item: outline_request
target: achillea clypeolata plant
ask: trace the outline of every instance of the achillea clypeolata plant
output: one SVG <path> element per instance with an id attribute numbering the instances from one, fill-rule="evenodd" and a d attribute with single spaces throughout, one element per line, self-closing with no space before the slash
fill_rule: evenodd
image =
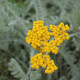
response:
<path id="1" fill-rule="evenodd" d="M 40 53 L 35 55 L 35 56 L 31 58 L 31 65 L 32 63 L 31 67 L 35 69 L 39 69 L 39 65 L 40 66 L 44 68 L 46 68 L 45 71 L 45 73 L 49 74 L 53 72 L 59 68 L 57 67 L 55 66 L 57 65 L 55 65 L 53 60 L 50 60 L 50 56 L 45 54 L 45 53 L 49 53 L 52 52 L 53 54 L 57 54 L 59 49 L 58 46 L 60 46 L 62 42 L 66 39 L 69 39 L 69 35 L 66 31 L 70 29 L 68 25 L 66 24 L 65 26 L 64 23 L 61 22 L 58 26 L 52 25 L 49 26 L 49 30 L 47 26 L 44 26 L 44 21 L 34 21 L 33 24 L 33 28 L 31 31 L 30 29 L 28 33 L 27 34 L 26 41 L 28 44 L 32 44 L 31 45 L 36 51 L 37 49 L 40 50 Z M 51 37 L 54 37 L 54 40 L 50 40 Z"/>

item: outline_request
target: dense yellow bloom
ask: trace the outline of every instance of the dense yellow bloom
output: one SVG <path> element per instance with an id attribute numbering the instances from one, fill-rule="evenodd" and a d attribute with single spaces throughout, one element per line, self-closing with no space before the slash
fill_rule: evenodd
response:
<path id="1" fill-rule="evenodd" d="M 55 54 L 57 54 L 59 49 L 58 46 L 60 46 L 62 42 L 66 39 L 69 39 L 69 35 L 66 31 L 70 29 L 68 25 L 66 24 L 65 26 L 64 23 L 61 22 L 58 26 L 52 25 L 50 23 L 49 30 L 47 26 L 44 26 L 44 21 L 34 21 L 33 24 L 33 29 L 28 31 L 26 39 L 26 41 L 29 45 L 30 43 L 31 45 L 36 51 L 37 49 L 40 50 L 41 53 L 37 54 L 33 57 L 31 57 L 31 65 L 32 63 L 31 67 L 35 69 L 39 69 L 39 65 L 40 66 L 44 68 L 46 68 L 45 71 L 45 73 L 49 74 L 53 72 L 58 69 L 54 63 L 54 61 L 52 60 L 50 60 L 50 56 L 48 55 L 44 55 L 42 54 L 51 52 Z M 53 41 L 52 39 L 50 40 L 51 37 L 53 37 Z"/>
<path id="2" fill-rule="evenodd" d="M 45 21 L 34 21 L 33 24 L 33 29 L 28 31 L 30 32 L 27 33 L 28 38 L 27 36 L 26 38 L 26 41 L 29 45 L 30 43 L 32 47 L 37 50 L 37 49 L 41 51 L 39 52 L 45 53 L 45 52 L 49 53 L 50 51 L 55 54 L 57 54 L 59 49 L 58 50 L 58 46 L 60 46 L 63 41 L 63 40 L 68 39 L 69 39 L 69 34 L 66 32 L 65 31 L 69 30 L 69 26 L 68 25 L 64 25 L 64 23 L 60 23 L 58 26 L 52 25 L 50 25 L 49 31 L 47 26 L 43 26 L 44 22 Z M 50 41 L 50 37 L 53 36 L 54 38 L 55 39 Z"/>
<path id="3" fill-rule="evenodd" d="M 60 46 L 63 41 L 63 40 L 68 39 L 69 39 L 69 34 L 66 32 L 65 31 L 69 30 L 69 26 L 68 25 L 64 25 L 64 23 L 60 23 L 58 26 L 52 25 L 50 25 L 50 31 L 53 31 L 51 32 L 50 32 L 50 36 L 54 36 L 55 40 L 55 42 L 56 46 Z"/>
<path id="4" fill-rule="evenodd" d="M 48 31 L 48 27 L 47 26 L 43 26 L 44 21 L 35 21 L 33 24 L 33 29 L 31 30 L 29 30 L 28 34 L 27 32 L 27 36 L 28 36 L 30 37 L 26 37 L 26 41 L 29 45 L 31 42 L 31 46 L 36 49 L 39 49 L 41 45 L 43 45 L 45 42 L 46 41 L 50 39 L 50 36 Z"/>
<path id="5" fill-rule="evenodd" d="M 39 66 L 43 67 L 41 68 L 46 68 L 45 71 L 45 73 L 49 74 L 53 72 L 58 69 L 54 63 L 54 61 L 52 60 L 50 60 L 50 56 L 48 55 L 43 55 L 42 53 L 38 53 L 40 54 L 37 54 L 33 57 L 31 57 L 31 65 L 32 63 L 31 67 L 35 69 L 39 69 Z"/>

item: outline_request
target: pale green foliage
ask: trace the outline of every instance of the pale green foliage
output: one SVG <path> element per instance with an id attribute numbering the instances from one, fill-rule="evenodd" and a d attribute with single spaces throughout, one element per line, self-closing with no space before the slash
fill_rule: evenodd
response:
<path id="1" fill-rule="evenodd" d="M 65 76 L 64 76 L 59 79 L 60 80 L 67 80 Z"/>
<path id="2" fill-rule="evenodd" d="M 80 79 L 80 75 L 78 74 L 80 74 L 79 67 L 73 63 L 76 61 L 76 60 L 74 56 L 70 54 L 69 50 L 67 53 L 68 54 L 63 54 L 66 53 L 66 49 L 60 49 L 60 53 L 63 57 L 67 63 L 68 65 L 69 63 L 70 69 L 69 74 L 70 74 L 74 77 L 72 78 L 78 79 L 76 78 Z"/>
<path id="3" fill-rule="evenodd" d="M 40 71 L 31 71 L 30 80 L 39 80 L 41 76 L 42 75 L 38 72 Z"/>
<path id="4" fill-rule="evenodd" d="M 5 0 L 4 0 L 1 2 L 0 11 L 0 38 L 1 36 L 0 41 L 0 45 L 1 43 L 0 47 L 3 49 L 6 48 L 4 49 L 8 48 L 9 43 L 12 41 L 17 42 L 15 43 L 19 42 L 23 42 L 24 41 L 25 43 L 25 35 L 26 37 L 25 33 L 26 34 L 28 30 L 28 27 L 25 27 L 28 25 L 27 20 L 25 21 L 22 16 L 21 18 L 20 15 L 23 15 L 22 12 L 25 12 L 24 8 L 20 8 L 15 5 L 17 4 L 13 4 L 9 2 L 8 2 Z M 6 46 L 3 46 L 4 45 Z"/>
<path id="5" fill-rule="evenodd" d="M 21 80 L 27 80 L 25 78 L 25 74 L 18 62 L 13 58 L 12 58 L 9 63 L 8 66 L 9 64 L 9 70 L 10 70 L 12 75 L 16 78 L 20 79 Z"/>

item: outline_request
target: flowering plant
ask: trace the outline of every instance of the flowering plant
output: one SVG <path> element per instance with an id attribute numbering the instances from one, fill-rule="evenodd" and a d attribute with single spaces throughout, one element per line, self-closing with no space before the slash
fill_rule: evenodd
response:
<path id="1" fill-rule="evenodd" d="M 58 46 L 60 46 L 62 42 L 66 39 L 69 39 L 69 35 L 66 31 L 70 29 L 68 25 L 66 24 L 65 26 L 64 23 L 61 22 L 58 26 L 52 25 L 49 26 L 49 30 L 48 31 L 48 27 L 43 25 L 44 23 L 44 21 L 34 21 L 33 24 L 33 29 L 28 31 L 26 39 L 26 41 L 28 44 L 32 44 L 31 45 L 36 51 L 37 49 L 40 50 L 40 53 L 35 55 L 34 57 L 31 57 L 31 65 L 32 63 L 31 67 L 37 69 L 39 69 L 39 65 L 40 66 L 47 69 L 44 70 L 46 71 L 44 72 L 49 74 L 53 72 L 59 68 L 55 65 L 55 64 L 53 60 L 50 60 L 50 56 L 45 54 L 48 53 L 52 52 L 53 54 L 57 54 L 59 49 Z M 51 37 L 54 37 L 54 40 L 50 40 Z"/>

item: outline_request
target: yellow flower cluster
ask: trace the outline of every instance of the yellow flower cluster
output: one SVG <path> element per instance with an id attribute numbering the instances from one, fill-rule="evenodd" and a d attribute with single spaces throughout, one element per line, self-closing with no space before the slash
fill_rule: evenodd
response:
<path id="1" fill-rule="evenodd" d="M 37 49 L 40 50 L 41 53 L 37 54 L 33 57 L 31 57 L 31 65 L 32 63 L 31 67 L 35 69 L 39 69 L 39 66 L 43 67 L 41 68 L 46 68 L 45 71 L 45 73 L 49 74 L 53 72 L 58 69 L 54 63 L 54 61 L 52 60 L 50 60 L 50 56 L 48 55 L 43 55 L 43 53 L 47 53 L 46 52 L 48 53 L 51 52 L 55 54 L 57 54 L 59 49 L 58 46 L 60 46 L 63 41 L 63 40 L 68 39 L 69 39 L 69 34 L 65 31 L 69 30 L 69 26 L 66 24 L 65 26 L 64 23 L 61 22 L 58 26 L 52 25 L 49 26 L 49 30 L 48 31 L 48 27 L 43 25 L 44 23 L 44 21 L 34 21 L 33 24 L 33 28 L 31 31 L 30 29 L 28 33 L 27 34 L 26 41 L 28 44 L 32 44 L 31 45 L 36 51 Z M 54 37 L 54 39 L 52 40 L 49 39 L 52 37 Z"/>
<path id="2" fill-rule="evenodd" d="M 68 39 L 69 39 L 69 34 L 66 32 L 65 31 L 69 30 L 69 26 L 68 25 L 64 25 L 64 23 L 60 23 L 58 26 L 52 25 L 50 25 L 50 31 L 53 31 L 51 32 L 50 32 L 50 36 L 54 36 L 55 40 L 55 42 L 56 46 L 60 46 L 63 41 L 63 40 Z"/>
<path id="3" fill-rule="evenodd" d="M 49 74 L 53 72 L 58 69 L 54 63 L 54 61 L 52 60 L 50 60 L 50 56 L 48 55 L 43 55 L 42 53 L 38 53 L 40 54 L 37 54 L 33 57 L 31 57 L 31 63 L 32 63 L 31 67 L 35 69 L 39 69 L 39 66 L 43 67 L 41 68 L 46 68 L 45 71 L 45 73 Z"/>
<path id="4" fill-rule="evenodd" d="M 30 37 L 26 37 L 26 41 L 29 45 L 31 42 L 31 46 L 36 49 L 39 49 L 41 45 L 43 45 L 45 42 L 46 41 L 50 39 L 50 36 L 48 31 L 48 27 L 47 26 L 43 26 L 44 22 L 45 21 L 35 21 L 33 24 L 33 29 L 31 30 L 29 30 L 28 34 L 27 32 L 27 36 L 28 36 Z"/>
<path id="5" fill-rule="evenodd" d="M 60 23 L 58 26 L 52 25 L 50 25 L 49 31 L 47 26 L 43 26 L 44 22 L 45 21 L 34 21 L 33 24 L 33 29 L 28 31 L 30 32 L 27 33 L 28 38 L 27 36 L 26 38 L 26 41 L 29 45 L 30 43 L 32 47 L 37 50 L 37 49 L 41 51 L 39 52 L 45 53 L 45 52 L 49 53 L 50 51 L 55 54 L 57 54 L 59 49 L 58 46 L 60 46 L 63 41 L 63 40 L 68 39 L 69 39 L 69 34 L 65 31 L 69 30 L 69 26 L 68 25 L 64 25 L 64 23 Z M 49 41 L 50 37 L 52 37 L 53 35 L 54 39 L 54 40 Z"/>

